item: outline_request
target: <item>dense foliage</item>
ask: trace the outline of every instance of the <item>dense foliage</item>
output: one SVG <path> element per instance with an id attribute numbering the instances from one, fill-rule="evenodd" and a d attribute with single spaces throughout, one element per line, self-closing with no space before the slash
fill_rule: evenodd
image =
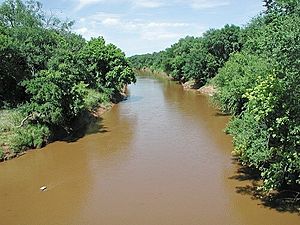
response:
<path id="1" fill-rule="evenodd" d="M 217 92 L 213 98 L 221 110 L 234 115 L 227 129 L 228 133 L 232 135 L 235 147 L 235 154 L 244 165 L 252 168 L 259 172 L 264 182 L 263 187 L 265 191 L 291 189 L 299 191 L 300 183 L 300 39 L 300 0 L 264 0 L 265 11 L 252 20 L 249 24 L 242 28 L 228 25 L 221 29 L 210 30 L 201 37 L 197 38 L 189 37 L 181 40 L 164 51 L 157 53 L 131 57 L 130 61 L 138 69 L 146 67 L 155 70 L 162 70 L 169 73 L 174 78 L 181 81 L 192 80 L 205 84 L 212 77 L 211 83 L 216 86 Z"/>
<path id="2" fill-rule="evenodd" d="M 176 80 L 184 82 L 190 80 L 194 80 L 201 85 L 205 84 L 209 79 L 215 76 L 219 68 L 223 66 L 225 62 L 229 59 L 230 53 L 239 52 L 243 45 L 240 27 L 233 25 L 227 25 L 221 29 L 212 29 L 204 33 L 203 37 L 194 38 L 189 36 L 180 40 L 169 48 L 164 51 L 157 53 L 134 56 L 129 58 L 130 61 L 135 68 L 140 69 L 145 67 L 154 70 L 161 70 L 166 72 L 172 76 Z"/>
<path id="3" fill-rule="evenodd" d="M 92 39 L 88 42 L 80 36 L 71 32 L 72 21 L 62 21 L 52 15 L 47 16 L 39 2 L 33 0 L 24 3 L 20 0 L 6 0 L 0 6 L 0 108 L 9 109 L 18 108 L 18 120 L 2 131 L 1 135 L 12 133 L 11 138 L 7 138 L 0 145 L 7 147 L 7 145 L 16 151 L 29 147 L 40 147 L 47 139 L 53 130 L 58 127 L 68 129 L 73 120 L 85 110 L 91 110 L 104 101 L 116 100 L 116 96 L 120 94 L 125 85 L 135 81 L 135 76 L 123 52 L 112 44 L 106 44 L 102 37 Z M 1 119 L 0 129 L 4 122 Z"/>

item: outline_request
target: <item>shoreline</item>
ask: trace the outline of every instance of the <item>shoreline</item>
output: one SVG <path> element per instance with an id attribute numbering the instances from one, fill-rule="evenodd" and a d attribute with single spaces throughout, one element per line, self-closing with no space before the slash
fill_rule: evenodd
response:
<path id="1" fill-rule="evenodd" d="M 179 80 L 176 80 L 170 76 L 165 72 L 161 71 L 153 70 L 149 68 L 143 68 L 141 69 L 136 69 L 135 72 L 150 74 L 152 75 L 161 77 L 166 79 L 175 81 L 179 83 L 185 90 L 193 90 L 205 95 L 212 97 L 216 92 L 216 87 L 210 84 L 206 84 L 203 86 L 201 86 L 197 85 L 195 81 L 193 80 L 185 82 L 184 83 Z"/>
<path id="2" fill-rule="evenodd" d="M 103 114 L 109 111 L 117 104 L 125 99 L 124 97 L 123 99 L 122 99 L 115 103 L 114 102 L 110 102 L 106 104 L 105 105 L 101 104 L 94 110 L 90 111 L 87 110 L 83 111 L 81 115 L 73 121 L 70 127 L 71 132 L 66 132 L 64 129 L 63 131 L 57 130 L 53 133 L 52 137 L 45 141 L 45 144 L 40 148 L 29 148 L 17 153 L 12 151 L 7 145 L 1 146 L 3 150 L 3 155 L 0 160 L 0 163 L 8 161 L 13 159 L 18 158 L 26 154 L 27 152 L 41 149 L 45 147 L 49 144 L 58 141 L 63 140 L 61 141 L 67 140 L 74 136 L 76 136 L 76 133 L 84 131 L 94 122 L 95 122 L 100 119 Z"/>
<path id="3" fill-rule="evenodd" d="M 205 84 L 204 86 L 200 86 L 200 88 L 196 83 L 196 82 L 192 80 L 193 81 L 188 81 L 184 83 L 180 83 L 186 91 L 187 90 L 193 90 L 202 94 L 212 97 L 216 92 L 216 87 L 210 84 Z"/>
<path id="4" fill-rule="evenodd" d="M 141 74 L 141 73 L 144 74 L 151 74 L 152 77 L 153 75 L 156 76 L 170 80 L 173 80 L 173 78 L 169 76 L 166 72 L 161 71 L 153 70 L 149 68 L 145 68 L 141 69 L 135 69 L 135 72 Z"/>

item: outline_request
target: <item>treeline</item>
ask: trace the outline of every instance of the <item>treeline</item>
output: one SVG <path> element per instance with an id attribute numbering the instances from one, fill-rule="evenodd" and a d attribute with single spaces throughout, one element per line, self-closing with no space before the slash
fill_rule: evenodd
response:
<path id="1" fill-rule="evenodd" d="M 235 148 L 234 152 L 243 165 L 258 171 L 263 181 L 263 189 L 267 191 L 275 190 L 279 191 L 284 189 L 300 191 L 300 57 L 300 0 L 264 0 L 265 11 L 256 17 L 247 25 L 241 28 L 227 25 L 221 29 L 212 29 L 199 38 L 188 37 L 181 40 L 164 51 L 152 54 L 131 57 L 130 62 L 139 69 L 144 67 L 167 72 L 174 78 L 181 81 L 194 80 L 202 84 L 209 81 L 218 89 L 213 98 L 223 112 L 231 113 L 233 117 L 227 128 L 227 132 L 232 135 Z"/>
<path id="2" fill-rule="evenodd" d="M 170 47 L 163 51 L 157 53 L 133 56 L 129 58 L 130 61 L 134 67 L 138 69 L 147 68 L 158 71 L 163 71 L 167 73 L 176 80 L 183 82 L 194 80 L 198 85 L 203 85 L 211 78 L 215 76 L 219 68 L 221 68 L 228 59 L 231 53 L 240 51 L 243 45 L 243 41 L 241 29 L 240 27 L 233 25 L 227 25 L 221 29 L 211 29 L 205 33 L 202 37 L 188 37 L 181 39 Z"/>
<path id="3" fill-rule="evenodd" d="M 43 11 L 41 3 L 32 0 L 25 3 L 20 0 L 6 0 L 0 6 L 0 108 L 3 108 L 0 112 L 0 159 L 4 157 L 4 153 L 9 149 L 15 152 L 19 152 L 27 148 L 40 147 L 47 141 L 54 131 L 61 128 L 68 130 L 72 122 L 86 110 L 92 110 L 100 104 L 104 102 L 117 100 L 125 85 L 135 81 L 135 76 L 123 52 L 112 44 L 106 44 L 102 37 L 92 39 L 88 42 L 81 36 L 71 32 L 73 21 L 62 21 L 58 18 Z"/>

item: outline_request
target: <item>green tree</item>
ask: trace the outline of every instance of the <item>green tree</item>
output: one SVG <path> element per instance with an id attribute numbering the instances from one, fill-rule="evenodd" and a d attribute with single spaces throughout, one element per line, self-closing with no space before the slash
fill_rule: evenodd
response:
<path id="1" fill-rule="evenodd" d="M 18 51 L 18 49 L 8 31 L 6 28 L 0 26 L 0 107 L 2 107 L 5 102 L 14 105 L 18 104 L 20 102 L 24 101 L 25 98 L 24 93 L 24 88 L 18 85 L 22 80 L 30 75 L 30 71 L 28 67 L 26 62 L 26 58 Z"/>
<path id="2" fill-rule="evenodd" d="M 218 75 L 213 79 L 213 83 L 218 87 L 218 92 L 213 96 L 214 101 L 218 103 L 220 107 L 223 111 L 228 112 L 235 115 L 239 115 L 245 110 L 245 106 L 247 99 L 244 95 L 248 90 L 256 86 L 259 78 L 264 78 L 269 75 L 272 71 L 272 64 L 265 58 L 257 56 L 245 51 L 232 55 L 228 62 L 220 69 Z"/>
<path id="3" fill-rule="evenodd" d="M 39 2 L 31 0 L 24 3 L 20 0 L 6 0 L 0 6 L 0 107 L 17 107 L 20 116 L 16 126 L 20 129 L 11 128 L 10 148 L 17 153 L 30 147 L 39 147 L 43 145 L 58 127 L 68 130 L 74 120 L 84 112 L 92 110 L 102 102 L 116 100 L 116 96 L 122 91 L 125 85 L 135 81 L 135 76 L 123 52 L 113 44 L 106 44 L 103 38 L 96 38 L 88 42 L 79 35 L 72 33 L 70 29 L 74 21 L 63 21 L 53 16 L 47 16 Z"/>
<path id="4" fill-rule="evenodd" d="M 101 37 L 97 38 L 94 38 L 87 43 L 83 48 L 80 53 L 80 58 L 86 66 L 85 70 L 86 78 L 84 81 L 87 84 L 89 88 L 96 89 L 103 92 L 103 88 L 109 89 L 115 93 L 119 93 L 124 86 L 131 83 L 131 82 L 135 82 L 135 77 L 133 71 L 129 65 L 124 53 L 120 49 L 115 46 L 111 44 L 106 45 L 104 39 Z"/>

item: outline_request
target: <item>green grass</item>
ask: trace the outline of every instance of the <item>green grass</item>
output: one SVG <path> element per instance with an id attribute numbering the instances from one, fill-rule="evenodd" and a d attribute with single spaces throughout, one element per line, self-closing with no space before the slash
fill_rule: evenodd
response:
<path id="1" fill-rule="evenodd" d="M 30 121 L 26 121 L 21 127 L 22 120 L 26 117 L 25 116 L 20 109 L 7 109 L 3 110 L 0 110 L 0 160 L 3 159 L 6 148 L 13 154 L 15 153 L 19 153 L 31 148 L 39 148 L 43 146 L 47 141 L 51 133 L 49 129 L 46 125 L 36 123 L 38 124 L 27 123 Z M 85 103 L 85 108 L 91 111 L 95 110 L 99 106 L 105 106 L 109 105 L 110 101 L 110 95 L 109 91 L 105 91 L 102 93 L 89 89 L 84 99 Z"/>
<path id="2" fill-rule="evenodd" d="M 11 110 L 0 110 L 0 132 L 8 132 L 14 128 L 16 126 L 20 125 L 21 122 L 23 118 L 22 114 L 19 110 L 13 109 L 9 109 Z"/>
<path id="3" fill-rule="evenodd" d="M 24 124 L 21 128 L 20 126 L 21 122 L 25 117 L 20 110 L 14 109 L 8 110 L 1 110 L 0 113 L 0 160 L 3 156 L 3 146 L 7 147 L 12 153 L 19 153 L 26 150 L 30 148 L 38 148 L 42 147 L 47 140 L 50 134 L 49 128 L 44 125 L 38 124 L 31 125 L 33 124 Z"/>
<path id="4" fill-rule="evenodd" d="M 1 110 L 0 113 L 0 146 L 10 146 L 11 142 L 11 139 L 14 133 L 17 126 L 20 125 L 21 122 L 23 117 L 22 116 L 21 112 L 19 110 L 11 109 L 9 110 Z"/>
<path id="5" fill-rule="evenodd" d="M 101 93 L 91 89 L 89 89 L 86 96 L 85 96 L 84 100 L 85 104 L 85 108 L 89 110 L 90 111 L 94 110 L 101 105 L 108 105 L 110 101 L 109 96 L 109 95 L 105 93 Z"/>
<path id="6" fill-rule="evenodd" d="M 4 156 L 4 151 L 2 147 L 0 147 L 0 160 L 2 160 Z"/>
<path id="7" fill-rule="evenodd" d="M 34 125 L 28 125 L 20 128 L 16 130 L 15 131 L 11 137 L 10 143 L 10 147 L 13 152 L 15 153 L 19 153 L 29 148 L 40 148 L 46 143 L 48 138 L 50 135 L 50 131 L 48 127 L 44 125 L 36 124 Z"/>

